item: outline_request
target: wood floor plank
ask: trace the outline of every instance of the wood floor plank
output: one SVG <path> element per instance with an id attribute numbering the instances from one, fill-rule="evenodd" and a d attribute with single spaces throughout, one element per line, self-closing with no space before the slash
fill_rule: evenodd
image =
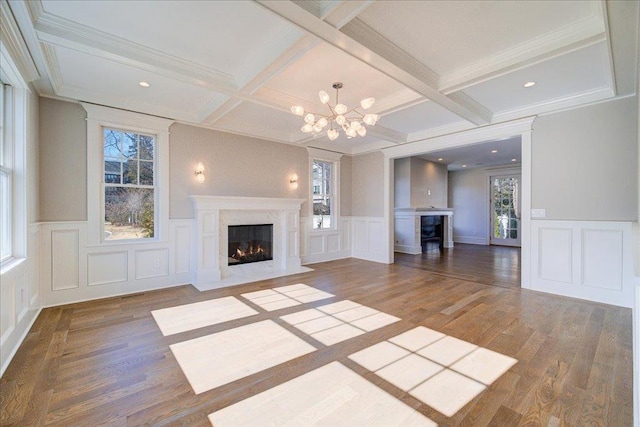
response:
<path id="1" fill-rule="evenodd" d="M 0 382 L 0 425 L 209 425 L 207 415 L 335 361 L 441 425 L 505 426 L 526 425 L 631 425 L 633 407 L 631 310 L 518 289 L 519 250 L 481 249 L 460 247 L 472 257 L 461 265 L 446 253 L 421 256 L 399 256 L 396 265 L 386 265 L 351 259 L 315 264 L 313 272 L 200 293 L 190 285 L 44 309 L 34 324 Z M 350 360 L 347 356 L 418 326 L 424 326 L 514 358 L 519 361 L 493 384 L 450 418 Z M 317 348 L 315 352 L 240 379 L 196 396 L 168 347 L 172 344 L 208 335 L 269 319 Z M 398 322 L 328 347 L 278 318 L 283 315 L 346 299 L 401 318 Z M 258 310 L 258 315 L 164 337 L 152 317 L 150 311 L 232 295 Z M 333 298 L 267 313 L 244 299 L 239 294 L 300 283 L 334 294 Z"/>

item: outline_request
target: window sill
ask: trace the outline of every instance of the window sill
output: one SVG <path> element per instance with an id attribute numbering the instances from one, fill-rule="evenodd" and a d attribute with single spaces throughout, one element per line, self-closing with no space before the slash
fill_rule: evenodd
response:
<path id="1" fill-rule="evenodd" d="M 4 275 L 8 273 L 12 270 L 16 268 L 20 265 L 26 261 L 26 258 L 9 258 L 9 259 L 2 263 L 0 267 L 0 276 Z"/>

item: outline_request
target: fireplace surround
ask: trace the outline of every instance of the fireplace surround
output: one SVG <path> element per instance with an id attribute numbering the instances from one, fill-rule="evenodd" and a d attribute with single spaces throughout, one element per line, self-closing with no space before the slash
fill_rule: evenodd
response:
<path id="1" fill-rule="evenodd" d="M 208 196 L 190 195 L 196 211 L 197 231 L 197 265 L 194 284 L 200 290 L 213 289 L 313 270 L 301 267 L 300 250 L 300 208 L 305 199 L 245 197 Z M 244 225 L 259 225 L 262 224 L 273 224 L 272 259 L 267 261 L 230 265 L 228 241 L 229 226 Z"/>

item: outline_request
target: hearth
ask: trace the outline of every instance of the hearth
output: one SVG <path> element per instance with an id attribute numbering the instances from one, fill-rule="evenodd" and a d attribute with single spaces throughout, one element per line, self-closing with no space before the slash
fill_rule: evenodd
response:
<path id="1" fill-rule="evenodd" d="M 234 265 L 265 261 L 269 261 L 273 259 L 273 224 L 252 224 L 248 225 L 228 225 L 228 266 Z"/>

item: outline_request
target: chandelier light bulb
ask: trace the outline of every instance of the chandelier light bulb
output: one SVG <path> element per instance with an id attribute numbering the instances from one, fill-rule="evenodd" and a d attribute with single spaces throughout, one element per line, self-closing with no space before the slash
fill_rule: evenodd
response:
<path id="1" fill-rule="evenodd" d="M 345 114 L 348 110 L 347 106 L 343 104 L 337 104 L 335 108 L 334 107 L 335 112 L 339 115 L 341 115 Z"/>
<path id="2" fill-rule="evenodd" d="M 342 126 L 342 129 L 346 132 L 349 128 L 348 124 L 346 123 L 345 122 Z"/>
<path id="3" fill-rule="evenodd" d="M 323 127 L 318 124 L 317 124 L 313 126 L 313 130 L 315 133 L 319 133 L 322 129 L 322 128 Z"/>
<path id="4" fill-rule="evenodd" d="M 320 90 L 322 91 L 319 91 L 319 97 L 322 104 L 327 104 L 329 101 L 329 95 L 324 90 Z"/>
<path id="5" fill-rule="evenodd" d="M 354 129 L 348 128 L 345 132 L 348 137 L 352 138 L 356 136 L 356 131 Z"/>
<path id="6" fill-rule="evenodd" d="M 338 137 L 339 133 L 337 130 L 333 129 L 329 129 L 327 132 L 327 137 L 328 135 L 329 140 L 333 141 L 334 140 Z"/>
<path id="7" fill-rule="evenodd" d="M 307 123 L 301 129 L 302 132 L 307 133 L 311 132 L 313 130 L 313 126 L 311 124 Z"/>
<path id="8" fill-rule="evenodd" d="M 374 125 L 375 125 L 379 118 L 380 117 L 376 114 L 373 114 L 369 113 L 364 115 L 363 120 L 365 124 L 373 126 Z"/>
<path id="9" fill-rule="evenodd" d="M 367 132 L 366 127 L 362 126 L 357 130 L 357 134 L 363 137 L 365 136 Z"/>
<path id="10" fill-rule="evenodd" d="M 338 115 L 335 119 L 336 123 L 341 126 L 346 123 L 346 118 L 342 115 Z"/>
<path id="11" fill-rule="evenodd" d="M 326 118 L 323 117 L 319 119 L 316 124 L 318 126 L 322 129 L 323 128 L 328 124 L 328 122 Z"/>
<path id="12" fill-rule="evenodd" d="M 292 113 L 298 116 L 302 116 L 304 113 L 304 109 L 302 106 L 296 105 L 297 106 L 292 106 L 291 109 Z"/>
<path id="13" fill-rule="evenodd" d="M 363 126 L 357 121 L 352 121 L 350 124 L 350 128 L 351 128 L 356 131 L 357 131 Z"/>
<path id="14" fill-rule="evenodd" d="M 306 123 L 312 125 L 315 123 L 315 118 L 313 114 L 309 113 L 304 117 L 305 124 Z"/>
<path id="15" fill-rule="evenodd" d="M 363 99 L 360 103 L 361 107 L 365 110 L 369 109 L 374 103 L 375 102 L 375 98 L 371 97 L 369 98 Z"/>

